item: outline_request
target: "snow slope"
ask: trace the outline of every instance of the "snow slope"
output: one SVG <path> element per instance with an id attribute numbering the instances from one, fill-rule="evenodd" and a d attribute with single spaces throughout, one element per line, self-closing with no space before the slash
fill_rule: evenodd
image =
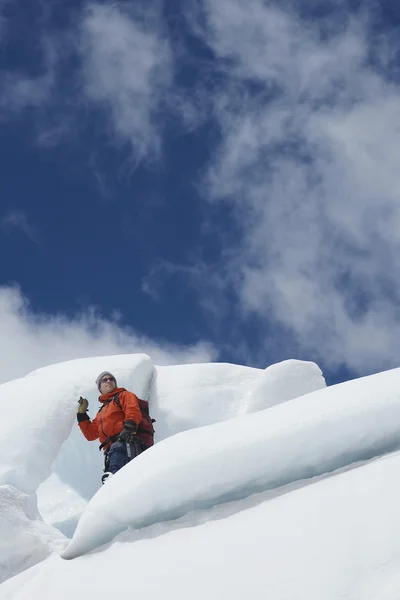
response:
<path id="1" fill-rule="evenodd" d="M 260 408 L 293 398 L 297 395 L 325 387 L 325 383 L 320 370 L 315 364 L 302 361 L 286 361 L 263 370 L 234 365 L 220 364 L 183 365 L 166 367 L 152 366 L 148 358 L 136 356 L 113 357 L 110 369 L 116 374 L 119 384 L 132 390 L 140 396 L 149 399 L 152 415 L 156 420 L 156 442 L 178 432 L 236 417 L 245 405 L 242 398 L 251 403 L 253 390 L 257 389 L 257 399 Z M 52 481 L 38 488 L 38 498 L 40 511 L 46 521 L 56 526 L 66 535 L 71 536 L 87 502 L 99 488 L 103 459 L 96 442 L 89 445 L 76 425 L 74 412 L 71 434 L 63 445 L 52 467 L 53 472 Z M 93 417 L 98 407 L 97 399 L 98 393 L 90 379 L 88 384 L 86 379 L 77 379 L 81 393 L 90 399 L 90 413 Z M 98 372 L 105 369 L 110 360 L 106 358 L 97 363 L 98 359 L 92 359 L 87 369 L 86 360 L 78 361 L 83 374 Z M 58 368 L 57 376 L 68 380 L 75 371 L 76 361 L 71 361 L 51 368 Z M 44 370 L 41 374 L 52 377 L 54 373 Z M 76 395 L 69 400 L 76 409 Z M 59 497 L 68 497 L 68 502 L 60 502 Z M 91 363 L 97 366 L 96 372 Z"/>
<path id="2" fill-rule="evenodd" d="M 150 399 L 152 410 L 157 420 L 157 440 L 161 440 L 182 431 L 234 418 L 243 413 L 264 409 L 326 386 L 320 370 L 314 363 L 292 360 L 287 360 L 262 370 L 243 366 L 219 363 L 171 366 L 155 368 Z"/>
<path id="3" fill-rule="evenodd" d="M 313 482 L 298 489 L 285 488 L 273 499 L 266 493 L 254 495 L 244 500 L 189 515 L 185 520 L 152 526 L 141 532 L 142 536 L 126 533 L 109 546 L 72 561 L 65 561 L 54 555 L 41 564 L 0 586 L 0 600 L 30 600 L 34 598 L 56 598 L 60 600 L 84 600 L 91 597 L 102 600 L 124 595 L 133 587 L 135 595 L 154 600 L 172 597 L 177 600 L 201 600 L 205 598 L 239 600 L 246 598 L 284 600 L 398 600 L 400 596 L 400 522 L 398 515 L 400 488 L 396 475 L 400 469 L 400 455 L 397 453 L 341 474 Z"/>
<path id="4" fill-rule="evenodd" d="M 120 385 L 134 391 L 140 396 L 149 399 L 152 413 L 157 420 L 157 440 L 206 424 L 235 418 L 252 403 L 252 391 L 257 390 L 257 402 L 260 409 L 325 386 L 321 372 L 315 364 L 288 360 L 278 368 L 262 370 L 232 365 L 215 364 L 172 367 L 155 367 L 146 355 L 124 355 L 71 361 L 38 370 L 26 377 L 0 386 L 0 402 L 3 406 L 0 434 L 3 451 L 0 457 L 0 485 L 8 486 L 18 494 L 26 494 L 27 501 L 35 504 L 37 490 L 40 513 L 49 525 L 55 525 L 68 536 L 72 535 L 78 520 L 90 499 L 99 489 L 102 461 L 96 442 L 90 444 L 82 436 L 76 424 L 76 401 L 81 394 L 90 400 L 90 415 L 94 415 L 97 409 L 97 391 L 93 382 L 99 372 L 106 369 L 114 372 Z M 4 575 L 9 577 L 26 567 L 25 557 L 20 552 L 20 560 L 15 560 Z M 42 559 L 44 555 L 39 537 L 31 552 L 29 565 Z M 43 545 L 50 551 L 48 538 L 60 535 L 50 527 Z M 28 517 L 21 513 L 19 521 L 21 532 Z M 15 536 L 14 543 L 15 556 L 18 558 L 19 538 Z M 18 411 L 9 410 L 9 406 L 18 406 Z M 37 521 L 36 515 L 27 520 Z M 267 371 L 271 372 L 271 382 Z"/>
<path id="5" fill-rule="evenodd" d="M 225 422 L 175 435 L 150 449 L 118 473 L 91 500 L 80 521 L 72 541 L 63 554 L 64 558 L 73 558 L 109 541 L 125 528 L 140 528 L 159 522 L 180 517 L 192 510 L 209 508 L 220 503 L 244 498 L 254 493 L 271 489 L 331 472 L 357 462 L 384 454 L 400 447 L 400 404 L 399 400 L 400 374 L 399 370 L 373 376 L 311 393 L 275 407 Z M 120 507 L 115 510 L 116 501 Z"/>
<path id="6" fill-rule="evenodd" d="M 8 579 L 11 573 L 15 574 L 33 565 L 47 557 L 51 551 L 61 552 L 67 544 L 67 540 L 55 529 L 43 522 L 38 512 L 34 496 L 29 496 L 10 486 L 2 485 L 0 489 L 0 559 L 0 583 Z"/>
<path id="7" fill-rule="evenodd" d="M 24 378 L 18 379 L 0 386 L 0 404 L 3 409 L 0 424 L 0 438 L 2 445 L 2 451 L 0 455 L 0 484 L 8 484 L 28 494 L 35 492 L 39 484 L 50 476 L 52 463 L 59 454 L 62 444 L 67 440 L 76 417 L 76 404 L 80 394 L 95 400 L 98 395 L 93 382 L 98 373 L 109 365 L 108 369 L 113 369 L 120 380 L 129 384 L 134 376 L 139 395 L 148 390 L 153 367 L 148 356 L 142 355 L 129 355 L 71 361 L 43 368 L 33 372 Z M 91 471 L 92 458 L 87 459 L 91 452 L 85 453 L 77 449 L 75 459 L 89 460 L 87 471 Z M 21 415 L 30 426 L 24 426 Z M 14 406 L 18 410 L 9 410 Z"/>
<path id="8" fill-rule="evenodd" d="M 400 522 L 397 515 L 400 498 L 400 369 L 326 388 L 315 364 L 287 362 L 254 375 L 232 365 L 237 386 L 242 382 L 241 397 L 229 394 L 229 366 L 221 394 L 216 393 L 213 385 L 201 386 L 207 379 L 207 369 L 197 378 L 193 367 L 193 388 L 182 383 L 175 397 L 171 380 L 155 368 L 143 381 L 158 419 L 166 418 L 160 432 L 165 438 L 110 479 L 87 503 L 73 539 L 61 554 L 74 560 L 65 560 L 57 553 L 33 557 L 40 562 L 0 584 L 0 600 L 25 600 L 38 597 L 81 600 L 94 596 L 99 600 L 126 593 L 126 589 L 155 600 L 165 596 L 179 600 L 207 598 L 239 600 L 245 596 L 286 600 L 400 600 Z M 48 500 L 61 484 L 72 490 L 55 472 L 46 483 Z M 69 439 L 62 447 L 58 457 L 64 455 L 65 474 L 77 464 L 70 458 Z M 21 544 L 11 546 L 20 562 L 8 569 L 9 576 L 23 568 Z M 221 384 L 221 368 L 209 370 L 217 386 Z M 74 511 L 79 511 L 80 493 L 69 497 Z M 296 389 L 311 392 L 296 396 L 292 392 L 296 381 L 305 383 Z M 219 418 L 211 419 L 202 415 L 200 397 L 204 397 L 204 412 Z M 221 396 L 226 410 L 214 409 Z M 3 472 L 18 472 L 17 464 Z M 181 378 L 175 367 L 171 379 Z M 87 473 L 84 458 L 81 478 Z M 216 402 L 206 402 L 212 392 Z M 141 357 L 134 367 L 141 371 Z M 177 411 L 176 429 L 172 415 Z M 89 389 L 91 404 L 94 391 Z"/>

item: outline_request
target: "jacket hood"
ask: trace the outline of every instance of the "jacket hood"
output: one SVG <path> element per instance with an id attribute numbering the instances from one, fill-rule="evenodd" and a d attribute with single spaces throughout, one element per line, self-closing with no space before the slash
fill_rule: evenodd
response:
<path id="1" fill-rule="evenodd" d="M 116 387 L 113 391 L 107 394 L 101 395 L 99 398 L 99 402 L 101 402 L 103 403 L 113 398 L 117 393 L 122 392 L 127 390 L 124 388 Z"/>

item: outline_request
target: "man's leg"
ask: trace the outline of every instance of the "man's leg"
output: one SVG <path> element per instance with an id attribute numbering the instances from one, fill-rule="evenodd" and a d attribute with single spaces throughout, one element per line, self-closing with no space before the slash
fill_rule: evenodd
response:
<path id="1" fill-rule="evenodd" d="M 113 474 L 115 473 L 124 466 L 131 460 L 137 456 L 141 451 L 140 447 L 138 443 L 127 444 L 119 441 L 112 444 L 108 452 L 107 460 L 108 466 L 108 471 Z"/>
<path id="2" fill-rule="evenodd" d="M 107 459 L 108 467 L 108 471 L 113 474 L 123 467 L 129 460 L 126 450 L 126 446 L 124 443 L 117 441 L 112 444 L 109 449 Z"/>

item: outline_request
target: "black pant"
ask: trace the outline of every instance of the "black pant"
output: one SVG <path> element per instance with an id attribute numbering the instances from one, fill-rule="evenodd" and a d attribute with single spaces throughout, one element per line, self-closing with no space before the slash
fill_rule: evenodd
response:
<path id="1" fill-rule="evenodd" d="M 134 458 L 141 453 L 140 443 L 136 441 L 130 444 L 127 444 L 116 440 L 107 451 L 105 457 L 105 470 L 114 474 Z"/>

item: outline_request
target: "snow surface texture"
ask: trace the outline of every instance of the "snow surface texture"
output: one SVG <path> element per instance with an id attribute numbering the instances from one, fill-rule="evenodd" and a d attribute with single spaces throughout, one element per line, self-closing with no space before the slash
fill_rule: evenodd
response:
<path id="1" fill-rule="evenodd" d="M 400 448 L 400 409 L 399 394 L 389 377 L 385 374 L 347 383 L 338 398 L 337 388 L 327 388 L 263 411 L 176 435 L 145 452 L 119 472 L 91 500 L 80 521 L 72 541 L 62 556 L 66 558 L 73 558 L 109 541 L 127 527 L 137 529 L 162 521 L 178 518 L 193 510 L 207 509 L 219 503 L 242 499 L 256 492 L 275 489 L 292 483 L 328 473 L 356 462 L 372 458 Z M 392 374 L 400 391 L 400 371 Z M 119 505 L 115 511 L 116 497 Z"/>
<path id="2" fill-rule="evenodd" d="M 33 565 L 47 557 L 51 551 L 60 551 L 66 546 L 67 540 L 54 528 L 44 523 L 38 512 L 34 496 L 28 496 L 10 486 L 2 485 L 0 491 L 0 583 L 7 579 L 11 574 L 17 573 Z"/>
<path id="3" fill-rule="evenodd" d="M 142 355 L 129 355 L 77 360 L 50 366 L 33 372 L 25 377 L 0 386 L 0 402 L 3 409 L 0 424 L 0 438 L 2 446 L 0 457 L 0 484 L 8 484 L 28 494 L 35 492 L 38 486 L 51 475 L 51 464 L 59 454 L 62 445 L 67 439 L 76 420 L 77 400 L 81 394 L 97 404 L 98 392 L 93 382 L 100 371 L 106 368 L 115 372 L 120 384 L 128 387 L 134 376 L 138 395 L 148 392 L 152 371 L 152 365 L 149 357 Z M 88 459 L 87 473 L 92 470 L 93 453 L 83 451 L 83 447 L 87 448 L 87 443 L 79 449 L 78 444 L 74 447 L 70 444 L 67 452 L 72 455 L 65 476 L 72 477 L 78 464 L 82 467 L 82 462 Z M 89 493 L 86 477 L 79 477 L 79 483 L 85 493 Z M 29 427 L 20 422 L 22 414 Z M 62 460 L 58 470 L 64 475 Z M 92 416 L 97 411 L 91 410 Z M 75 468 L 71 470 L 72 462 Z"/>
<path id="4" fill-rule="evenodd" d="M 149 368 L 149 357 L 124 357 L 124 371 L 119 367 L 109 369 L 116 375 L 119 384 L 135 392 L 138 396 L 149 400 L 152 417 L 156 419 L 156 442 L 182 431 L 236 417 L 252 399 L 252 392 L 255 388 L 260 409 L 325 386 L 321 371 L 315 364 L 299 361 L 286 361 L 263 370 L 234 365 L 220 364 L 204 364 Z M 87 443 L 76 424 L 74 411 L 72 431 L 62 448 L 53 466 L 53 478 L 38 489 L 38 499 L 40 512 L 46 521 L 56 526 L 70 538 L 87 503 L 100 487 L 100 476 L 103 466 L 103 455 L 98 450 L 98 442 Z M 90 399 L 90 415 L 94 416 L 98 407 L 98 393 L 89 380 L 90 390 L 85 395 Z M 63 372 L 59 375 L 69 379 L 76 361 L 56 366 Z M 71 401 L 76 408 L 76 396 Z M 105 361 L 98 370 L 104 370 Z M 273 381 L 269 384 L 269 372 Z M 67 488 L 72 489 L 66 497 Z M 259 380 L 265 389 L 260 389 Z M 84 381 L 82 387 L 86 390 Z"/>
<path id="5" fill-rule="evenodd" d="M 158 372 L 148 383 L 158 417 L 166 415 L 164 433 L 170 436 L 133 461 L 107 482 L 88 503 L 72 541 L 63 554 L 71 558 L 94 548 L 89 554 L 65 561 L 56 553 L 0 585 L 0 600 L 26 600 L 38 597 L 81 600 L 94 596 L 99 600 L 121 595 L 134 586 L 135 594 L 156 600 L 171 592 L 175 600 L 238 599 L 245 597 L 287 600 L 400 600 L 400 523 L 398 516 L 400 497 L 400 369 L 322 389 L 299 397 L 287 398 L 281 378 L 276 384 L 276 398 L 259 403 L 249 390 L 269 388 L 269 384 L 254 379 L 243 386 L 242 400 L 230 397 L 217 423 L 203 419 L 185 432 L 180 419 L 175 430 L 170 412 L 182 405 L 161 381 Z M 294 381 L 293 369 L 301 368 L 301 364 L 289 362 L 278 367 L 288 383 Z M 318 367 L 303 362 L 305 380 L 312 381 Z M 48 497 L 60 483 L 57 472 L 46 483 Z M 202 394 L 201 386 L 193 392 L 193 414 L 202 407 L 197 395 Z M 194 422 L 189 412 L 183 422 Z M 187 403 L 192 401 L 190 390 L 186 391 Z M 77 511 L 76 496 L 71 502 Z"/>
<path id="6" fill-rule="evenodd" d="M 143 531 L 143 539 L 128 533 L 120 536 L 113 544 L 73 561 L 65 561 L 54 555 L 42 563 L 0 586 L 0 600 L 30 600 L 34 598 L 56 598 L 60 600 L 85 600 L 91 597 L 101 600 L 125 596 L 134 584 L 135 596 L 156 600 L 172 597 L 176 600 L 211 600 L 253 598 L 259 600 L 398 600 L 400 596 L 400 522 L 398 515 L 400 496 L 398 477 L 400 470 L 400 455 L 396 453 L 358 468 L 297 489 L 286 488 L 281 495 L 271 499 L 266 493 L 255 495 L 243 501 L 217 507 L 204 513 L 193 513 L 188 519 L 150 527 Z"/>
<path id="7" fill-rule="evenodd" d="M 7 485 L 16 493 L 27 494 L 27 502 L 36 501 L 34 494 L 38 491 L 39 509 L 46 522 L 56 526 L 68 536 L 72 535 L 79 518 L 93 494 L 98 490 L 102 466 L 102 457 L 97 448 L 97 442 L 89 443 L 82 436 L 76 424 L 76 401 L 80 394 L 89 398 L 91 417 L 96 413 L 98 392 L 93 382 L 99 372 L 106 369 L 115 373 L 119 385 L 127 388 L 150 401 L 152 416 L 157 419 L 157 441 L 181 431 L 236 417 L 242 412 L 264 408 L 326 386 L 319 368 L 312 363 L 289 361 L 270 367 L 264 371 L 233 365 L 218 364 L 171 367 L 153 367 L 150 358 L 144 355 L 125 355 L 72 361 L 37 370 L 26 377 L 0 386 L 0 401 L 3 405 L 3 419 L 0 425 L 0 437 L 4 451 L 0 456 L 0 485 Z M 6 567 L 4 577 L 9 577 L 44 557 L 51 549 L 48 539 L 59 536 L 57 531 L 50 529 L 43 538 L 43 547 L 38 543 L 28 564 L 22 552 L 20 559 Z M 21 414 L 29 426 L 21 439 Z M 14 550 L 9 548 L 7 552 L 18 556 L 19 541 L 16 536 Z M 19 519 L 21 532 L 28 518 L 27 514 Z M 18 411 L 6 410 L 9 405 L 18 407 Z M 0 496 L 0 510 L 3 511 L 2 501 Z M 252 396 L 254 390 L 257 398 Z"/>

